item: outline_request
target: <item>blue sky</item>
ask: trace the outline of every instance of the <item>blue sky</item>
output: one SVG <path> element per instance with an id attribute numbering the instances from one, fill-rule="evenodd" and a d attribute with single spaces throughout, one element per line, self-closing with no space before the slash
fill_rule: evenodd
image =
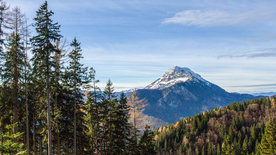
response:
<path id="1" fill-rule="evenodd" d="M 158 0 L 49 0 L 50 9 L 55 12 L 54 19 L 62 25 L 61 30 L 63 36 L 69 41 L 76 37 L 82 44 L 84 58 L 83 63 L 87 66 L 93 66 L 96 70 L 102 87 L 108 79 L 112 80 L 117 90 L 133 88 L 141 88 L 152 82 L 159 77 L 172 66 L 176 65 L 190 68 L 207 80 L 218 85 L 231 92 L 261 92 L 276 91 L 276 1 L 270 0 L 176 0 L 168 1 Z M 5 0 L 13 6 L 19 6 L 27 15 L 31 23 L 35 12 L 43 2 L 39 0 Z"/>

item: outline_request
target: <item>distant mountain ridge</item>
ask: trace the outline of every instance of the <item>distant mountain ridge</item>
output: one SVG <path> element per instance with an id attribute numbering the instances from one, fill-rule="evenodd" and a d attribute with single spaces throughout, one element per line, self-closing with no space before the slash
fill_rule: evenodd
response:
<path id="1" fill-rule="evenodd" d="M 252 95 L 257 96 L 275 96 L 276 94 L 276 92 L 261 92 L 259 93 L 252 93 Z"/>
<path id="2" fill-rule="evenodd" d="M 204 79 L 198 74 L 194 72 L 189 68 L 174 66 L 167 71 L 163 76 L 147 86 L 143 89 L 136 90 L 136 93 L 139 99 L 144 99 L 148 104 L 145 109 L 144 113 L 147 115 L 163 121 L 167 123 L 173 123 L 183 118 L 197 114 L 204 111 L 227 105 L 231 102 L 239 102 L 245 100 L 249 100 L 254 99 L 259 97 L 247 94 L 231 93 L 226 91 L 218 86 Z"/>

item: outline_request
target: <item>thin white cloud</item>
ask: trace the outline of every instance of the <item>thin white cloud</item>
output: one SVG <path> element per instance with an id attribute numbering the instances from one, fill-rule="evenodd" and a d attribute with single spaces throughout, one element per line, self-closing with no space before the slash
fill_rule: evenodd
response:
<path id="1" fill-rule="evenodd" d="M 172 17 L 164 19 L 162 23 L 165 24 L 180 24 L 190 26 L 221 26 L 232 25 L 248 23 L 252 22 L 256 22 L 268 19 L 275 15 L 275 11 L 273 11 L 270 9 L 265 10 L 262 8 L 263 9 L 259 9 L 247 12 L 224 11 L 218 10 L 187 10 L 180 12 L 177 13 Z"/>
<path id="2" fill-rule="evenodd" d="M 268 48 L 264 49 L 254 50 L 255 51 L 251 52 L 243 54 L 233 55 L 229 54 L 225 55 L 221 55 L 217 57 L 218 59 L 223 58 L 263 58 L 276 57 L 276 48 Z"/>

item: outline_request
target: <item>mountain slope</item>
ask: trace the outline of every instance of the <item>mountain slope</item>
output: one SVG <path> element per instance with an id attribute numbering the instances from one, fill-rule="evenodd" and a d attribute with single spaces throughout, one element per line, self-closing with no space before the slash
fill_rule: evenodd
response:
<path id="1" fill-rule="evenodd" d="M 188 68 L 183 68 L 175 66 L 166 72 L 163 76 L 144 88 L 136 91 L 137 95 L 140 99 L 144 99 L 148 104 L 144 112 L 144 113 L 148 115 L 164 121 L 168 123 L 172 123 L 177 121 L 185 117 L 191 116 L 204 111 L 227 105 L 231 102 L 236 102 L 244 100 L 250 100 L 258 97 L 256 97 L 251 95 L 234 93 L 229 93 L 223 89 L 216 85 L 202 78 L 199 74 L 195 73 Z"/>

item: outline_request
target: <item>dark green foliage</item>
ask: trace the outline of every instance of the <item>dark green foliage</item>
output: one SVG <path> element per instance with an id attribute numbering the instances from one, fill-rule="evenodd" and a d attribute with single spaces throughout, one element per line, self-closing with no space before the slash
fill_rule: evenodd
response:
<path id="1" fill-rule="evenodd" d="M 7 51 L 5 55 L 5 63 L 3 69 L 3 84 L 12 87 L 18 87 L 18 83 L 21 82 L 22 84 L 23 74 L 23 68 L 25 64 L 24 59 L 25 58 L 24 51 L 23 43 L 20 36 L 15 34 L 16 33 L 12 33 L 8 40 L 8 44 L 7 47 L 8 47 Z M 20 89 L 18 88 L 12 88 L 15 89 Z"/>
<path id="2" fill-rule="evenodd" d="M 109 80 L 107 83 L 103 93 L 102 100 L 101 100 L 103 108 L 102 113 L 103 119 L 102 124 L 103 122 L 103 136 L 102 138 L 103 142 L 102 147 L 103 145 L 103 153 L 113 152 L 112 151 L 114 145 L 113 144 L 114 133 L 113 133 L 115 128 L 114 127 L 114 122 L 116 118 L 114 118 L 115 106 L 117 103 L 117 99 L 115 98 L 114 89 L 112 82 Z"/>
<path id="3" fill-rule="evenodd" d="M 70 45 L 71 45 L 72 49 L 70 53 L 68 54 L 69 60 L 69 65 L 66 70 L 65 73 L 66 81 L 66 87 L 67 87 L 72 91 L 71 94 L 72 101 L 68 104 L 72 103 L 71 106 L 73 109 L 73 119 L 71 119 L 73 122 L 74 130 L 73 128 L 74 142 L 74 150 L 76 155 L 79 152 L 85 152 L 84 148 L 87 146 L 88 140 L 87 136 L 85 135 L 86 133 L 87 127 L 83 124 L 86 113 L 84 112 L 86 109 L 83 93 L 81 89 L 85 84 L 89 82 L 87 78 L 87 67 L 83 67 L 84 65 L 80 63 L 80 61 L 82 57 L 80 43 L 74 37 L 74 39 Z"/>
<path id="4" fill-rule="evenodd" d="M 22 122 L 22 115 L 19 114 L 23 114 L 23 101 L 22 103 L 23 94 L 22 87 L 23 89 L 24 69 L 25 64 L 24 57 L 25 59 L 23 43 L 22 42 L 20 36 L 13 32 L 9 38 L 8 41 L 7 50 L 5 54 L 5 63 L 3 69 L 2 76 L 3 74 L 3 83 L 4 87 L 9 88 L 10 92 L 11 90 L 10 95 L 5 96 L 8 100 L 9 104 L 13 110 L 13 118 L 12 123 Z M 18 132 L 20 127 L 21 126 L 15 126 L 14 133 Z"/>
<path id="5" fill-rule="evenodd" d="M 152 131 L 151 131 L 149 126 L 147 125 L 146 125 L 144 133 L 141 138 L 139 142 L 140 153 L 143 155 L 152 155 L 156 154 L 154 146 L 154 135 Z"/>
<path id="6" fill-rule="evenodd" d="M 85 120 L 88 128 L 87 133 L 87 135 L 89 138 L 90 147 L 89 145 L 90 154 L 94 153 L 97 154 L 101 153 L 100 148 L 101 150 L 101 141 L 103 134 L 103 129 L 101 124 L 99 123 L 103 121 L 103 117 L 102 113 L 103 109 L 101 102 L 100 104 L 101 97 L 101 94 L 99 93 L 100 89 L 97 85 L 99 81 L 95 79 L 95 71 L 92 67 L 91 69 L 90 67 L 89 78 L 91 82 L 91 85 L 87 85 L 88 88 L 92 89 L 87 95 L 86 106 L 87 104 L 87 114 Z"/>
<path id="7" fill-rule="evenodd" d="M 119 154 L 125 154 L 129 153 L 127 146 L 128 146 L 130 133 L 130 125 L 128 121 L 129 119 L 129 107 L 127 104 L 127 100 L 125 94 L 122 92 L 120 96 L 119 102 L 115 105 L 113 118 L 115 118 L 113 122 L 114 129 L 113 134 L 113 141 L 114 139 L 113 148 L 113 152 Z"/>
<path id="8" fill-rule="evenodd" d="M 60 26 L 51 19 L 54 13 L 52 11 L 48 10 L 48 4 L 46 0 L 45 2 L 39 9 L 36 13 L 36 17 L 34 18 L 35 22 L 34 25 L 37 35 L 31 38 L 33 57 L 32 59 L 33 63 L 33 75 L 45 85 L 46 85 L 46 79 L 47 75 L 51 73 L 51 68 L 53 67 L 54 63 L 52 60 L 54 53 L 56 49 L 55 46 L 55 42 L 61 39 L 61 35 L 59 34 L 59 30 Z"/>
<path id="9" fill-rule="evenodd" d="M 271 107 L 273 99 L 263 98 L 241 103 L 233 103 L 226 107 L 216 109 L 184 119 L 176 123 L 169 126 L 162 127 L 155 131 L 155 135 L 157 136 L 156 146 L 158 153 L 165 152 L 187 152 L 203 154 L 249 154 L 256 153 L 256 147 L 264 132 L 264 123 L 271 117 L 275 117 L 275 112 Z"/>
<path id="10" fill-rule="evenodd" d="M 137 128 L 135 128 L 132 124 L 130 130 L 130 136 L 128 148 L 130 153 L 131 152 L 135 154 L 138 154 L 140 150 L 139 151 L 138 142 L 138 136 L 137 136 L 139 132 Z"/>

